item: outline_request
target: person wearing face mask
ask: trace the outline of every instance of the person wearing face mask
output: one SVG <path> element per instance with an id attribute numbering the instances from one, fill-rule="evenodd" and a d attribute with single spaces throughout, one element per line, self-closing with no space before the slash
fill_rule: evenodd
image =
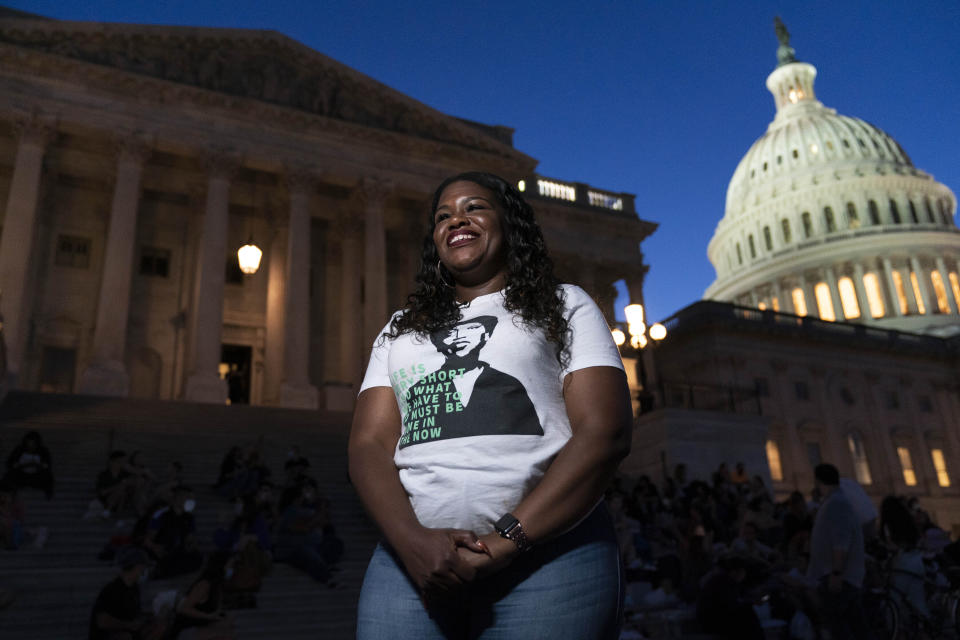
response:
<path id="1" fill-rule="evenodd" d="M 138 547 L 126 547 L 118 553 L 119 575 L 100 591 L 93 606 L 90 618 L 88 640 L 155 640 L 163 637 L 164 626 L 142 610 L 140 586 L 147 576 L 151 561 L 146 551 Z"/>
<path id="2" fill-rule="evenodd" d="M 157 565 L 153 576 L 157 578 L 166 578 L 196 571 L 203 564 L 203 554 L 197 550 L 196 539 L 196 526 L 193 512 L 197 504 L 192 489 L 186 486 L 181 486 L 174 489 L 172 501 L 170 505 L 155 512 L 149 523 L 144 545 L 156 559 Z"/>
<path id="3" fill-rule="evenodd" d="M 191 629 L 191 640 L 229 640 L 235 637 L 234 620 L 222 608 L 225 582 L 233 576 L 234 560 L 229 553 L 218 552 L 210 555 L 202 573 L 190 587 L 178 605 L 170 637 L 177 638 L 184 630 Z"/>

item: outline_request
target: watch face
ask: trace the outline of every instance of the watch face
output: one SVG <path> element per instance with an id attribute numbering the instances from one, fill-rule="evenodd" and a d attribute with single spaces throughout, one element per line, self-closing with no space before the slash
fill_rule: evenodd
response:
<path id="1" fill-rule="evenodd" d="M 511 513 L 507 513 L 496 522 L 494 526 L 496 531 L 501 534 L 509 533 L 509 531 L 519 522 Z"/>

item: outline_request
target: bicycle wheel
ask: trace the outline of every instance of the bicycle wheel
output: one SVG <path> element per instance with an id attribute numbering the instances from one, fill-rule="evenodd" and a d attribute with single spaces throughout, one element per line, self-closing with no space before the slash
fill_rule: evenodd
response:
<path id="1" fill-rule="evenodd" d="M 884 596 L 870 603 L 866 608 L 866 615 L 871 626 L 872 636 L 878 640 L 903 640 L 904 635 L 900 627 L 901 621 L 900 611 L 895 601 L 890 596 Z"/>

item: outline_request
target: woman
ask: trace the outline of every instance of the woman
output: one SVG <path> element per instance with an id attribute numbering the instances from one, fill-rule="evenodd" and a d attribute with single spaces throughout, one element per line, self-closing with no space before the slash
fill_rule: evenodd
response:
<path id="1" fill-rule="evenodd" d="M 558 284 L 531 208 L 511 185 L 489 173 L 466 173 L 446 179 L 434 194 L 415 290 L 376 340 L 354 416 L 349 449 L 351 479 L 384 536 L 369 565 L 359 601 L 358 638 L 484 638 L 496 634 L 583 640 L 617 637 L 621 596 L 617 542 L 610 515 L 598 504 L 620 460 L 629 452 L 632 418 L 629 395 L 620 357 L 601 312 L 579 287 Z"/>

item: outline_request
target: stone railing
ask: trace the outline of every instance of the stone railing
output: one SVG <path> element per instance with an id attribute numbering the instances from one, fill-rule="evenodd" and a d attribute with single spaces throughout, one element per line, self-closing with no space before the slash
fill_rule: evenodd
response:
<path id="1" fill-rule="evenodd" d="M 618 193 L 598 189 L 584 183 L 563 181 L 541 176 L 534 176 L 519 182 L 519 189 L 528 197 L 558 200 L 611 211 L 635 214 L 634 194 Z"/>

